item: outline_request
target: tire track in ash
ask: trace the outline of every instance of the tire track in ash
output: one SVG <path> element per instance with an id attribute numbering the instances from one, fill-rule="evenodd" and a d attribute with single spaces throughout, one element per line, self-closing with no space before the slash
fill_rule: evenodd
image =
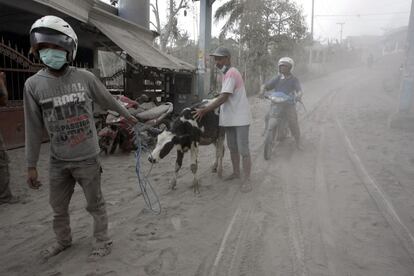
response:
<path id="1" fill-rule="evenodd" d="M 329 275 L 349 275 L 347 271 L 348 262 L 347 258 L 341 258 L 339 254 L 343 250 L 346 255 L 346 249 L 340 248 L 336 243 L 337 237 L 333 230 L 331 217 L 329 207 L 329 197 L 325 175 L 322 155 L 325 142 L 325 129 L 321 126 L 320 131 L 321 138 L 319 142 L 317 163 L 315 174 L 316 193 L 321 196 L 321 200 L 317 202 L 318 211 L 317 217 L 321 234 L 321 239 L 326 262 Z M 362 166 L 360 160 L 351 154 L 351 158 L 361 172 L 354 175 L 363 175 L 365 179 L 363 184 L 368 185 L 367 190 L 371 190 L 370 195 L 374 200 L 380 202 L 375 204 L 382 206 L 382 212 L 385 218 L 389 217 L 387 220 L 397 235 L 404 245 L 408 244 L 408 251 L 412 259 L 413 240 L 412 235 L 395 212 L 394 208 L 390 208 L 390 201 L 384 200 L 385 194 L 382 192 L 378 193 L 379 188 L 373 179 Z M 298 262 L 298 266 L 302 266 L 301 257 L 305 260 L 306 254 L 300 252 L 303 250 L 300 244 L 302 236 L 297 229 L 300 228 L 300 220 L 296 220 L 296 211 L 291 209 L 295 206 L 290 199 L 294 193 L 291 192 L 291 187 L 289 184 L 286 188 L 285 198 L 288 211 L 287 213 L 290 223 L 289 228 L 291 232 L 292 241 L 294 245 L 294 249 Z M 306 118 L 310 118 L 318 115 L 320 106 L 325 105 L 332 108 L 332 102 L 339 90 L 335 90 L 333 94 L 318 101 L 318 103 L 311 111 Z M 345 144 L 349 154 L 356 151 L 352 147 L 348 138 L 349 143 Z M 331 112 L 325 112 L 326 117 L 336 111 L 327 109 Z M 288 177 L 286 183 L 290 183 Z M 300 273 L 304 273 L 306 267 Z M 346 132 L 343 136 L 347 137 Z"/>
<path id="2" fill-rule="evenodd" d="M 236 209 L 232 218 L 224 234 L 212 265 L 208 275 L 267 275 L 262 269 L 260 263 L 263 256 L 264 231 L 268 230 L 267 222 L 277 215 L 268 214 L 270 212 L 277 213 L 275 210 L 281 209 L 266 210 L 262 205 L 263 201 L 273 201 L 280 202 L 280 197 L 277 193 L 275 185 L 272 185 L 270 178 L 278 178 L 273 173 L 265 178 L 264 174 L 271 171 L 272 162 L 266 162 L 263 160 L 263 143 L 257 143 L 252 152 L 252 163 L 263 170 L 259 175 L 253 175 L 255 179 L 254 187 L 252 192 L 246 195 L 240 194 L 238 196 L 240 200 L 235 200 Z M 278 271 L 283 273 L 280 275 L 293 275 L 293 270 L 289 267 L 282 267 L 278 266 Z M 287 233 L 284 237 L 276 236 L 273 242 L 279 244 L 289 240 Z M 263 189 L 272 190 L 266 193 L 266 199 L 262 198 Z M 259 140 L 262 137 L 254 137 Z"/>
<path id="3" fill-rule="evenodd" d="M 363 163 L 351 141 L 347 132 L 337 115 L 331 104 L 331 108 L 330 113 L 334 114 L 332 115 L 336 127 L 342 135 L 343 140 L 343 144 L 346 149 L 349 158 L 353 164 L 356 173 L 362 181 L 363 185 L 370 196 L 375 203 L 377 207 L 390 226 L 410 258 L 413 263 L 414 261 L 414 235 L 401 218 L 396 209 L 393 205 L 391 199 L 368 171 Z M 370 75 L 368 80 L 363 81 L 367 83 L 376 81 L 376 76 Z"/>
<path id="4" fill-rule="evenodd" d="M 255 235 L 249 234 L 253 231 L 252 227 L 247 226 L 247 222 L 252 221 L 251 214 L 256 212 L 252 206 L 242 210 L 239 205 L 236 210 L 223 237 L 211 270 L 209 275 L 223 275 L 218 273 L 224 270 L 219 266 L 226 262 L 230 264 L 224 275 L 231 275 L 235 270 L 236 259 L 244 259 L 243 255 L 248 255 L 253 241 L 245 241 L 246 237 Z M 285 211 L 286 224 L 288 225 L 285 235 L 288 241 L 290 249 L 291 268 L 289 271 L 285 271 L 286 275 L 299 275 L 303 276 L 308 275 L 305 263 L 305 252 L 304 241 L 301 222 L 297 206 L 290 194 L 293 192 L 289 191 L 289 181 L 281 181 L 283 204 Z M 301 121 L 311 118 L 321 107 L 326 102 L 331 100 L 332 96 L 338 92 L 339 88 L 329 91 L 329 95 L 320 99 L 306 115 L 299 117 Z M 263 146 L 263 142 L 253 150 L 255 157 L 253 163 L 256 164 L 262 158 Z M 273 178 L 278 178 L 278 175 L 274 174 L 270 168 L 271 162 L 265 162 L 266 166 L 265 171 Z M 250 205 L 254 204 L 252 200 Z"/>
<path id="5" fill-rule="evenodd" d="M 241 260 L 248 258 L 254 244 L 260 240 L 260 236 L 252 233 L 256 229 L 248 225 L 253 220 L 252 216 L 260 211 L 254 206 L 254 200 L 250 200 L 249 204 L 245 202 L 244 207 L 238 205 L 234 214 L 226 230 L 222 239 L 216 255 L 209 275 L 233 275 L 237 269 L 244 275 L 250 271 L 242 267 L 237 268 L 236 264 L 240 265 Z M 305 252 L 304 241 L 301 222 L 296 203 L 290 194 L 288 182 L 281 183 L 282 193 L 282 200 L 285 211 L 286 224 L 288 225 L 285 235 L 290 247 L 290 252 L 291 268 L 282 275 L 308 275 L 305 263 Z M 322 97 L 317 102 L 306 115 L 299 117 L 301 121 L 311 118 L 323 104 L 324 102 L 329 101 L 333 94 L 337 92 L 340 88 L 341 87 L 331 90 Z M 260 159 L 263 155 L 263 143 L 256 143 L 252 151 L 254 158 L 253 164 L 257 164 Z M 278 175 L 271 173 L 270 166 L 271 162 L 266 162 L 264 171 L 269 172 L 269 177 L 278 178 Z M 254 237 L 252 241 L 246 239 Z M 256 140 L 261 138 L 256 136 Z M 254 265 L 254 262 L 249 264 Z"/>
<path id="6" fill-rule="evenodd" d="M 365 188 L 377 206 L 379 210 L 389 224 L 401 243 L 403 248 L 404 248 L 413 262 L 414 262 L 414 236 L 413 234 L 401 219 L 388 196 L 369 173 L 362 162 L 355 149 L 345 129 L 340 122 L 336 114 L 334 118 L 337 127 L 343 136 L 343 142 L 346 147 L 348 155 L 355 167 L 355 169 L 362 180 Z"/>
<path id="7" fill-rule="evenodd" d="M 283 176 L 284 180 L 282 185 L 283 189 L 283 196 L 288 224 L 288 234 L 293 262 L 292 267 L 293 271 L 293 275 L 298 275 L 305 276 L 309 274 L 306 264 L 306 260 L 305 239 L 302 231 L 303 227 L 298 208 L 298 204 L 294 196 L 298 192 L 293 190 L 294 185 L 291 185 L 292 181 L 291 175 L 295 174 L 291 163 L 287 162 L 281 170 L 283 172 L 288 172 Z M 308 112 L 306 117 L 301 116 L 300 121 L 309 120 L 318 115 L 318 111 L 331 103 L 333 99 L 340 89 L 331 89 L 328 95 L 321 98 L 312 108 L 310 112 Z M 282 160 L 287 159 L 282 156 Z M 305 132 L 307 131 L 305 127 Z"/>
<path id="8" fill-rule="evenodd" d="M 305 255 L 304 236 L 302 230 L 302 223 L 300 217 L 299 211 L 296 203 L 291 195 L 292 192 L 289 189 L 290 183 L 289 178 L 285 182 L 283 186 L 283 193 L 284 201 L 288 223 L 288 232 L 291 250 L 294 257 L 292 266 L 293 270 L 293 275 L 297 275 L 304 276 L 308 275 L 305 260 Z"/>
<path id="9" fill-rule="evenodd" d="M 317 212 L 320 234 L 324 256 L 326 263 L 327 270 L 328 275 L 349 275 L 345 273 L 347 265 L 343 262 L 346 261 L 338 256 L 339 248 L 336 241 L 338 238 L 334 231 L 332 223 L 332 216 L 330 210 L 330 200 L 328 184 L 325 178 L 324 152 L 326 144 L 326 129 L 325 131 L 326 124 L 322 123 L 319 130 L 320 132 L 320 139 L 317 148 L 317 152 L 315 172 L 315 192 L 318 196 L 317 201 Z M 326 102 L 325 107 L 327 110 L 324 112 L 319 114 L 319 116 L 323 117 L 323 123 L 331 116 L 331 112 L 330 108 L 339 90 L 338 90 L 330 96 Z"/>
<path id="10" fill-rule="evenodd" d="M 309 273 L 306 263 L 306 257 L 305 238 L 303 232 L 303 227 L 298 208 L 297 196 L 294 195 L 299 192 L 294 190 L 292 183 L 295 177 L 292 177 L 295 173 L 291 163 L 286 162 L 281 171 L 286 172 L 284 176 L 283 194 L 289 231 L 288 231 L 294 263 L 293 264 L 293 275 L 308 275 Z M 321 154 L 324 143 L 321 138 L 318 149 L 318 156 L 316 160 L 316 177 L 315 181 L 317 193 L 323 193 L 324 201 L 317 201 L 318 210 L 323 211 L 317 213 L 322 245 L 329 272 L 329 275 L 342 275 L 337 273 L 341 262 L 335 257 L 331 253 L 335 251 L 335 247 L 334 238 L 332 233 L 331 220 L 327 213 L 329 209 L 327 204 L 329 196 L 325 193 L 327 188 L 324 179 L 323 165 L 321 163 L 321 158 L 319 154 Z M 330 106 L 337 94 L 341 91 L 341 87 L 337 86 L 336 88 L 332 89 L 320 99 L 316 103 L 311 110 L 299 118 L 301 122 L 319 118 L 321 114 L 325 114 L 324 119 L 328 116 L 325 112 L 321 112 L 321 109 L 325 109 Z M 308 132 L 312 126 L 308 124 L 304 129 L 304 133 Z M 331 229 L 329 233 L 324 233 L 324 229 Z M 287 159 L 282 157 L 282 160 Z M 359 76 L 354 78 L 360 78 Z"/>
<path id="11" fill-rule="evenodd" d="M 329 275 L 349 275 L 348 269 L 352 266 L 351 265 L 346 257 L 346 249 L 340 247 L 344 245 L 337 244 L 340 238 L 334 229 L 331 211 L 330 202 L 329 186 L 325 178 L 325 169 L 326 165 L 323 160 L 327 160 L 325 156 L 327 142 L 326 144 L 327 119 L 328 120 L 336 117 L 336 110 L 333 110 L 333 105 L 341 89 L 336 89 L 332 94 L 327 97 L 327 100 L 322 102 L 325 110 L 314 114 L 317 122 L 320 122 L 319 133 L 319 142 L 317 148 L 317 152 L 315 170 L 315 188 L 317 212 L 314 214 L 317 218 L 322 248 L 322 252 L 326 266 L 321 268 Z M 356 80 L 354 83 L 358 83 Z"/>

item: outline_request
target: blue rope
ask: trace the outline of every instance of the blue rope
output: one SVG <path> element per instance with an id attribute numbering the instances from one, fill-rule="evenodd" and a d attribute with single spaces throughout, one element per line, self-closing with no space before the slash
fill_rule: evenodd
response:
<path id="1" fill-rule="evenodd" d="M 142 145 L 140 135 L 139 135 L 141 130 L 138 124 L 134 126 L 135 140 L 135 144 L 137 148 L 135 152 L 136 164 L 136 172 L 138 179 L 138 183 L 145 202 L 149 210 L 156 214 L 161 214 L 161 205 L 158 196 L 153 188 L 150 183 L 147 177 L 148 177 L 152 169 L 152 165 L 146 176 L 142 173 L 140 161 L 141 161 L 141 156 L 142 152 L 147 152 L 148 148 L 144 145 Z"/>

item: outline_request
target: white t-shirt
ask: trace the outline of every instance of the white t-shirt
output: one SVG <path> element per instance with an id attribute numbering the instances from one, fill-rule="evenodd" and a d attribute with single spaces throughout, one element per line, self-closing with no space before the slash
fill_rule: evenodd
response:
<path id="1" fill-rule="evenodd" d="M 231 93 L 227 101 L 223 103 L 220 108 L 219 126 L 242 126 L 249 125 L 251 120 L 251 114 L 249 105 L 245 89 L 244 82 L 240 73 L 235 67 L 231 67 L 226 73 L 223 77 L 222 82 L 222 88 L 221 93 Z"/>

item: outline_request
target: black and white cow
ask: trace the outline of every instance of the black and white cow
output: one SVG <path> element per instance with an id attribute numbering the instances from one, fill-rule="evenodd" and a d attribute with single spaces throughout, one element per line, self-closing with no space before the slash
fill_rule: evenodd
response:
<path id="1" fill-rule="evenodd" d="M 200 121 L 194 120 L 192 112 L 197 108 L 208 104 L 213 100 L 204 100 L 204 101 L 183 110 L 178 118 L 174 120 L 170 129 L 162 132 L 157 138 L 157 143 L 155 148 L 148 159 L 151 163 L 155 163 L 169 154 L 169 153 L 175 146 L 177 150 L 177 157 L 175 167 L 175 174 L 170 183 L 172 189 L 175 189 L 178 173 L 182 165 L 184 153 L 190 150 L 191 154 L 191 170 L 194 176 L 193 181 L 194 192 L 199 193 L 198 177 L 197 177 L 199 145 L 208 145 L 214 143 L 216 150 L 216 159 L 213 168 L 213 172 L 217 172 L 219 177 L 222 178 L 222 161 L 224 154 L 224 132 L 219 126 L 219 116 L 217 111 L 207 113 Z"/>

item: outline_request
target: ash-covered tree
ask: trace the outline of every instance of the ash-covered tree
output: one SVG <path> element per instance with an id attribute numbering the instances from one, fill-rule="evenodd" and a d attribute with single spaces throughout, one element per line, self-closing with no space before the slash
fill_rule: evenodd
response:
<path id="1" fill-rule="evenodd" d="M 182 12 L 185 16 L 187 13 L 186 9 L 189 8 L 189 0 L 168 0 L 167 13 L 167 21 L 164 26 L 162 26 L 160 16 L 160 11 L 159 4 L 158 0 L 152 0 L 150 4 L 153 13 L 155 18 L 155 23 L 150 21 L 150 23 L 160 35 L 159 40 L 159 46 L 161 51 L 165 52 L 168 45 L 174 43 L 175 41 L 180 39 L 180 31 L 178 27 L 178 21 L 179 13 Z"/>
<path id="2" fill-rule="evenodd" d="M 238 42 L 239 64 L 240 68 L 244 75 L 248 88 L 254 92 L 267 76 L 276 70 L 276 62 L 281 56 L 290 55 L 297 60 L 301 58 L 300 52 L 303 51 L 303 47 L 307 37 L 307 30 L 302 10 L 293 1 L 287 0 L 262 0 L 250 1 L 230 0 L 218 8 L 214 16 L 216 21 L 225 20 L 220 36 L 221 40 L 227 37 L 234 37 Z"/>
<path id="3" fill-rule="evenodd" d="M 197 49 L 197 45 L 194 41 L 190 39 L 190 36 L 188 32 L 183 31 L 179 33 L 177 39 L 175 39 L 174 43 L 169 46 L 167 46 L 166 51 L 168 53 L 172 54 L 173 56 L 178 58 L 191 64 L 196 64 Z"/>

